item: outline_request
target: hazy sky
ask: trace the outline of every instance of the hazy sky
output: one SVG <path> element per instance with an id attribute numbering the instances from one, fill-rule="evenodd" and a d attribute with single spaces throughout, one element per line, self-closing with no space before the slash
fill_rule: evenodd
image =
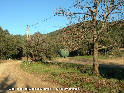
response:
<path id="1" fill-rule="evenodd" d="M 64 17 L 53 16 L 57 8 L 61 7 L 66 8 L 70 6 L 71 6 L 74 1 L 75 0 L 1 0 L 0 5 L 0 26 L 4 29 L 8 29 L 8 31 L 12 34 L 20 34 L 24 35 L 26 32 L 26 27 L 27 23 L 28 25 L 32 26 L 29 29 L 30 29 L 30 33 L 32 34 L 38 31 L 42 33 L 46 33 L 57 30 L 61 25 L 62 27 L 66 26 L 67 23 L 68 25 L 68 20 Z M 48 20 L 44 22 L 42 21 L 47 18 L 48 18 L 50 17 L 52 18 Z M 36 24 L 38 25 L 33 26 L 30 25 Z M 39 24 L 36 23 L 38 22 Z"/>

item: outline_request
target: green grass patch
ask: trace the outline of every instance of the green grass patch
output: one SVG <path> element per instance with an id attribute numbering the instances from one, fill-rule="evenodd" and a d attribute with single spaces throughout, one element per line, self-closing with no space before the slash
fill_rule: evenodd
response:
<path id="1" fill-rule="evenodd" d="M 62 68 L 62 64 L 59 65 L 55 64 L 49 64 L 37 62 L 33 64 L 31 64 L 28 62 L 23 62 L 25 63 L 21 64 L 21 66 L 25 71 L 32 72 L 44 73 L 47 74 L 45 73 L 49 74 L 53 74 L 58 73 L 56 74 L 65 73 L 73 72 L 76 73 L 80 73 L 80 71 L 75 69 L 76 68 L 68 68 L 67 66 L 63 67 Z"/>
<path id="2" fill-rule="evenodd" d="M 59 83 L 64 86 L 67 87 L 80 87 L 80 89 L 81 89 L 90 93 L 90 92 L 99 93 L 123 93 L 124 91 L 124 77 L 122 73 L 124 73 L 124 69 L 109 68 L 103 66 L 99 71 L 100 71 L 100 76 L 97 77 L 92 74 L 92 66 L 86 65 L 75 64 L 69 63 L 62 63 L 52 62 L 46 63 L 38 62 L 31 64 L 28 63 L 30 62 L 25 62 L 21 64 L 21 68 L 22 68 L 26 71 L 30 73 L 32 73 L 32 72 L 37 74 L 38 72 L 38 76 L 40 74 L 49 75 L 53 81 Z M 110 78 L 110 74 L 112 74 L 111 76 Z M 112 72 L 113 70 L 113 74 Z"/>

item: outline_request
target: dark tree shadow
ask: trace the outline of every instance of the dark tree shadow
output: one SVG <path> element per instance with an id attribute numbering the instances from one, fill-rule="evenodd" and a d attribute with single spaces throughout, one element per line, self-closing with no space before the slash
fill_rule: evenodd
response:
<path id="1" fill-rule="evenodd" d="M 14 88 L 14 87 L 16 83 L 15 81 L 9 84 L 7 84 L 9 80 L 9 76 L 5 77 L 0 83 L 0 93 L 6 93 L 6 92 L 10 90 L 8 89 Z"/>
<path id="2" fill-rule="evenodd" d="M 120 65 L 110 64 L 100 64 L 99 67 L 99 71 L 101 76 L 108 79 L 113 78 L 118 79 L 120 82 L 120 80 L 124 80 L 124 65 Z"/>

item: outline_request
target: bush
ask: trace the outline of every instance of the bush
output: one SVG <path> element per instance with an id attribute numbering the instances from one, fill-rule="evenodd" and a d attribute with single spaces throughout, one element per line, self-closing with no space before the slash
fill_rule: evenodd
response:
<path id="1" fill-rule="evenodd" d="M 60 49 L 60 55 L 65 58 L 65 57 L 69 56 L 69 52 L 68 49 Z"/>

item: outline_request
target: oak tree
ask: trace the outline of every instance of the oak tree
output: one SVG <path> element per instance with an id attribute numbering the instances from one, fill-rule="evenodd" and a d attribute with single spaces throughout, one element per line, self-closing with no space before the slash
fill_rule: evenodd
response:
<path id="1" fill-rule="evenodd" d="M 104 32 L 106 32 L 107 34 L 108 29 L 112 29 L 111 28 L 110 24 L 108 27 L 108 22 L 112 22 L 115 21 L 114 24 L 116 24 L 116 21 L 121 20 L 123 20 L 124 18 L 123 14 L 124 12 L 124 4 L 123 0 L 76 0 L 73 6 L 73 7 L 67 9 L 61 8 L 57 9 L 56 11 L 56 15 L 60 16 L 64 16 L 71 20 L 71 22 L 74 22 L 74 19 L 78 20 L 75 22 L 84 22 L 83 24 L 85 28 L 89 28 L 90 32 L 91 30 L 93 34 L 93 45 L 94 43 L 93 50 L 93 70 L 94 74 L 98 75 L 99 73 L 99 69 L 98 71 L 99 66 L 98 59 L 98 41 L 100 37 L 101 37 Z M 91 21 L 92 25 L 92 26 L 85 25 L 86 20 L 87 21 Z M 98 28 L 99 24 L 101 24 L 100 28 L 99 26 Z"/>

